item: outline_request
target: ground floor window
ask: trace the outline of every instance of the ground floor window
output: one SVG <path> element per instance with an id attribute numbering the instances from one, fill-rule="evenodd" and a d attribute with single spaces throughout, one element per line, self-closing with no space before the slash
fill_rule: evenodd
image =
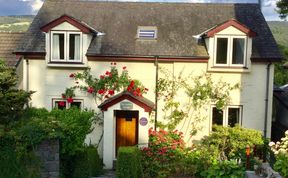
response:
<path id="1" fill-rule="evenodd" d="M 83 100 L 77 99 L 73 99 L 73 102 L 69 103 L 68 104 L 67 100 L 59 99 L 52 99 L 52 107 L 55 108 L 63 110 L 64 109 L 68 109 L 72 107 L 75 107 L 81 109 L 83 108 Z"/>
<path id="2" fill-rule="evenodd" d="M 212 106 L 212 115 L 211 113 L 212 119 L 212 125 L 220 125 L 233 127 L 237 124 L 241 124 L 242 116 L 242 106 L 227 106 L 225 109 L 221 110 L 216 108 L 216 106 Z"/>

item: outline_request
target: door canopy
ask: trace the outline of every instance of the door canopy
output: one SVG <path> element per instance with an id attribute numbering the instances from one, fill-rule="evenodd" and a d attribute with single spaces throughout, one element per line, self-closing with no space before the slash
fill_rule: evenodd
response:
<path id="1" fill-rule="evenodd" d="M 128 100 L 133 103 L 144 109 L 145 112 L 151 112 L 154 108 L 154 103 L 146 98 L 144 97 L 139 96 L 135 96 L 131 93 L 127 91 L 124 91 L 106 100 L 101 104 L 97 107 L 99 108 L 103 111 L 107 111 L 108 108 L 124 100 Z"/>

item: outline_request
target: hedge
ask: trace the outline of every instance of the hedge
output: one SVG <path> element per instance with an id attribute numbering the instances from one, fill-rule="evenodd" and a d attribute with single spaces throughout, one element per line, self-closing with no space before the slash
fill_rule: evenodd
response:
<path id="1" fill-rule="evenodd" d="M 117 178 L 142 178 L 143 176 L 143 174 L 141 162 L 141 157 L 139 149 L 136 147 L 120 147 L 118 151 L 117 163 L 116 168 L 116 172 Z"/>

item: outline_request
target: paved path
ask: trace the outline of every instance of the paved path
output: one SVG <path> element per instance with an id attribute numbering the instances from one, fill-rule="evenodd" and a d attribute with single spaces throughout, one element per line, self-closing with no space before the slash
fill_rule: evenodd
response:
<path id="1" fill-rule="evenodd" d="M 113 170 L 109 170 L 105 171 L 105 174 L 101 176 L 97 177 L 94 178 L 117 178 L 116 177 L 116 172 Z M 95 177 L 91 177 L 93 178 Z"/>

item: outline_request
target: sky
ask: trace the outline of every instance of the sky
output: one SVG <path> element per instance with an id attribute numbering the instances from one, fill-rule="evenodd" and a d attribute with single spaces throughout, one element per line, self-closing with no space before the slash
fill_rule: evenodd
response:
<path id="1" fill-rule="evenodd" d="M 35 15 L 41 7 L 43 3 L 43 0 L 0 0 L 0 16 L 11 15 Z M 271 21 L 280 20 L 276 11 L 275 12 L 276 6 L 276 1 L 278 0 L 262 0 L 262 11 L 267 21 Z M 199 3 L 206 2 L 211 2 L 216 3 L 214 2 L 225 3 L 225 2 L 232 3 L 256 3 L 259 1 L 257 0 L 145 0 L 148 1 L 161 1 L 170 2 L 168 1 L 175 2 L 201 2 Z M 144 0 L 118 0 L 121 1 L 146 1 Z"/>

